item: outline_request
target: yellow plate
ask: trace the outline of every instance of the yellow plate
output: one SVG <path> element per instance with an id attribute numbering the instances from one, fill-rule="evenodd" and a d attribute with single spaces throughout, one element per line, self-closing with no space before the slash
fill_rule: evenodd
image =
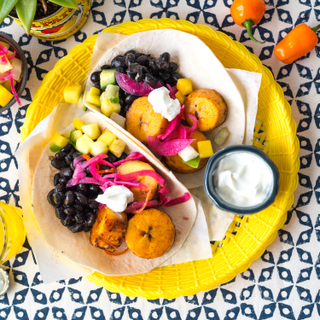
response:
<path id="1" fill-rule="evenodd" d="M 283 90 L 275 81 L 270 71 L 264 67 L 258 58 L 252 54 L 241 44 L 232 40 L 224 33 L 215 31 L 206 26 L 193 24 L 186 21 L 174 21 L 170 19 L 148 20 L 129 22 L 105 29 L 104 32 L 110 32 L 128 35 L 138 32 L 155 29 L 170 28 L 190 33 L 197 36 L 208 45 L 226 68 L 235 68 L 262 73 L 262 82 L 259 94 L 259 105 L 257 117 L 258 122 L 255 128 L 255 140 L 254 145 L 263 150 L 276 164 L 280 173 L 280 190 L 275 202 L 272 206 L 256 215 L 243 217 L 235 216 L 234 220 L 226 234 L 225 239 L 212 245 L 213 258 L 171 266 L 158 268 L 146 274 L 133 276 L 110 277 L 95 273 L 87 279 L 113 292 L 121 292 L 131 297 L 140 296 L 150 299 L 156 299 L 160 297 L 172 299 L 182 295 L 192 295 L 202 291 L 212 289 L 218 285 L 229 281 L 238 274 L 246 270 L 254 260 L 261 256 L 265 249 L 275 238 L 278 230 L 282 227 L 286 219 L 286 214 L 293 202 L 293 194 L 297 186 L 298 181 L 299 157 L 298 159 L 299 144 L 296 134 L 296 125 L 291 115 L 291 107 L 284 98 Z M 95 34 L 72 49 L 67 56 L 60 60 L 55 66 L 45 77 L 42 84 L 36 92 L 27 112 L 26 121 L 22 128 L 21 135 L 23 141 L 38 123 L 48 115 L 57 104 L 63 102 L 63 91 L 66 86 L 75 83 L 84 83 L 96 38 Z"/>

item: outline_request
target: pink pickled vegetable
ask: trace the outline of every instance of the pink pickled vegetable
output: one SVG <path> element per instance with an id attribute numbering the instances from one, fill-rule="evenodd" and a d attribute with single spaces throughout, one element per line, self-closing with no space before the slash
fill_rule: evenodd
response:
<path id="1" fill-rule="evenodd" d="M 99 210 L 104 208 L 106 205 L 101 203 L 100 202 L 98 208 Z"/>
<path id="2" fill-rule="evenodd" d="M 140 176 L 147 176 L 151 177 L 157 181 L 162 187 L 165 185 L 165 181 L 159 174 L 154 171 L 150 170 L 140 170 L 142 171 L 138 171 L 123 175 L 118 174 L 118 175 L 117 179 L 122 180 L 131 180 Z"/>
<path id="3" fill-rule="evenodd" d="M 97 172 L 97 168 L 96 168 L 95 164 L 90 164 L 89 166 L 89 170 L 93 177 L 94 178 L 99 181 L 99 182 L 104 183 L 104 181 L 101 175 Z"/>
<path id="4" fill-rule="evenodd" d="M 75 168 L 77 164 L 84 160 L 83 156 L 81 156 L 83 155 L 79 156 L 73 160 L 73 164 Z"/>
<path id="5" fill-rule="evenodd" d="M 0 59 L 0 64 L 5 65 L 7 64 L 7 60 L 5 56 L 1 56 Z"/>
<path id="6" fill-rule="evenodd" d="M 138 182 L 121 181 L 120 181 L 115 181 L 115 184 L 118 185 L 122 185 L 130 187 L 140 187 L 141 184 Z"/>
<path id="7" fill-rule="evenodd" d="M 14 57 L 15 59 L 16 53 L 15 49 L 14 51 L 11 55 L 7 55 L 8 60 L 12 60 Z"/>
<path id="8" fill-rule="evenodd" d="M 185 127 L 181 124 L 180 124 L 177 131 L 177 139 L 186 139 L 187 137 L 187 132 Z"/>
<path id="9" fill-rule="evenodd" d="M 164 207 L 169 207 L 186 202 L 187 201 L 191 198 L 190 193 L 186 192 L 183 196 L 173 199 L 172 199 L 169 197 L 165 198 L 163 204 Z"/>
<path id="10" fill-rule="evenodd" d="M 168 84 L 167 83 L 167 87 L 170 93 L 169 94 L 170 98 L 172 99 L 176 99 L 175 95 L 178 90 L 177 90 L 176 86 L 172 87 Z"/>
<path id="11" fill-rule="evenodd" d="M 124 210 L 127 212 L 125 213 L 131 213 L 136 210 L 140 209 L 144 204 L 144 202 L 142 201 L 140 202 L 135 202 L 126 208 L 128 209 Z M 146 208 L 154 207 L 158 205 L 158 201 L 156 200 L 151 200 L 147 202 Z"/>
<path id="12" fill-rule="evenodd" d="M 177 154 L 188 146 L 194 141 L 196 140 L 192 139 L 177 139 L 169 141 L 161 142 L 156 138 L 154 137 L 149 136 L 147 139 L 148 143 L 150 147 L 156 154 L 164 156 L 171 156 Z"/>
<path id="13" fill-rule="evenodd" d="M 80 179 L 78 184 L 99 184 L 97 185 L 102 184 L 99 181 L 94 178 L 90 177 L 86 177 L 82 179 Z"/>
<path id="14" fill-rule="evenodd" d="M 190 128 L 186 128 L 187 137 L 188 139 L 192 136 L 193 132 L 197 129 L 198 125 L 198 121 L 196 117 L 194 116 L 196 115 L 190 114 L 186 114 L 186 118 L 192 118 L 193 122 L 191 127 Z"/>
<path id="15" fill-rule="evenodd" d="M 93 157 L 89 160 L 88 160 L 82 164 L 82 168 L 84 169 L 92 164 L 95 165 L 99 163 L 102 163 L 100 162 L 104 160 L 102 159 L 109 157 L 105 154 L 101 154 L 103 153 L 96 155 L 98 156 Z"/>
<path id="16" fill-rule="evenodd" d="M 148 161 L 145 156 L 144 156 L 138 152 L 134 152 L 129 155 L 128 155 L 126 159 L 118 161 L 113 163 L 114 166 L 118 166 L 123 163 L 128 161 L 139 160 L 143 162 L 148 162 Z"/>
<path id="17" fill-rule="evenodd" d="M 112 168 L 116 168 L 115 165 L 105 160 L 101 160 L 99 163 L 99 164 L 111 167 Z"/>
<path id="18" fill-rule="evenodd" d="M 10 79 L 10 84 L 12 92 L 18 104 L 19 105 L 21 106 L 22 105 L 17 93 L 15 89 L 14 83 L 13 80 L 13 76 Z M 13 75 L 13 73 L 11 74 Z"/>
<path id="19" fill-rule="evenodd" d="M 139 96 L 147 96 L 153 89 L 152 87 L 148 85 L 143 82 L 135 82 L 137 81 L 131 79 L 125 74 L 116 71 L 115 73 L 116 81 L 121 89 L 130 94 L 133 94 Z"/>

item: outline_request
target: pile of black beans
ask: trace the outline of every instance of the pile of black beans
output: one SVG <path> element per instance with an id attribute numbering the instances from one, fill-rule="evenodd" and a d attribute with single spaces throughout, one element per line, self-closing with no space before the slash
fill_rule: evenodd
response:
<path id="1" fill-rule="evenodd" d="M 59 152 L 55 154 L 55 156 L 51 161 L 51 165 L 60 171 L 54 175 L 53 182 L 55 188 L 50 191 L 47 196 L 47 199 L 50 204 L 55 207 L 55 213 L 57 218 L 60 219 L 61 223 L 74 233 L 83 231 L 87 232 L 90 231 L 96 220 L 99 204 L 95 199 L 98 195 L 103 193 L 99 186 L 94 184 L 79 184 L 70 188 L 66 188 L 66 184 L 72 177 L 74 171 L 73 160 L 82 155 L 70 144 L 69 144 Z M 120 158 L 115 157 L 112 153 L 108 152 L 108 161 L 112 163 L 126 158 L 127 156 L 124 152 Z M 87 177 L 92 177 L 92 176 L 87 166 L 85 172 Z M 110 167 L 104 166 L 100 166 L 100 170 L 110 169 Z"/>
<path id="2" fill-rule="evenodd" d="M 171 86 L 175 86 L 178 79 L 182 77 L 177 71 L 178 65 L 174 62 L 170 62 L 170 54 L 167 52 L 162 53 L 157 59 L 148 54 L 139 53 L 131 50 L 122 55 L 118 55 L 112 60 L 110 65 L 103 65 L 100 69 L 115 69 L 119 72 L 128 74 L 129 78 L 138 82 L 142 81 L 152 87 L 156 85 L 158 81 L 163 85 L 169 84 Z M 128 94 L 121 89 L 119 93 L 120 99 L 121 110 L 120 114 L 124 116 L 132 103 L 138 96 L 132 94 Z M 97 88 L 100 88 L 100 75 L 101 71 L 92 72 L 90 79 Z"/>

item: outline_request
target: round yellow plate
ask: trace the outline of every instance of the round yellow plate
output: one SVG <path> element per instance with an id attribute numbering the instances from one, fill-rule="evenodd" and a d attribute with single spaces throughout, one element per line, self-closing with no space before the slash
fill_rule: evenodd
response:
<path id="1" fill-rule="evenodd" d="M 218 285 L 229 281 L 238 274 L 246 270 L 254 260 L 261 256 L 265 249 L 275 238 L 278 230 L 282 227 L 286 219 L 286 214 L 293 202 L 293 194 L 297 186 L 298 181 L 299 157 L 298 159 L 299 144 L 296 134 L 296 125 L 291 115 L 291 109 L 284 97 L 282 89 L 275 81 L 270 71 L 264 67 L 258 58 L 252 54 L 241 44 L 232 40 L 224 33 L 215 31 L 204 25 L 195 25 L 186 21 L 174 21 L 170 19 L 148 20 L 129 22 L 105 29 L 104 32 L 110 32 L 128 35 L 138 32 L 155 29 L 170 28 L 190 33 L 198 37 L 206 43 L 226 68 L 235 68 L 262 73 L 262 81 L 259 93 L 259 104 L 254 145 L 263 150 L 276 164 L 280 173 L 280 191 L 273 205 L 256 215 L 243 217 L 235 216 L 234 220 L 226 234 L 225 239 L 212 245 L 213 258 L 171 266 L 158 268 L 146 274 L 133 276 L 111 277 L 95 273 L 87 278 L 92 282 L 113 292 L 121 292 L 129 296 L 140 296 L 150 299 L 156 299 L 160 297 L 172 299 L 182 295 L 192 295 L 204 290 L 212 289 Z M 72 49 L 67 56 L 60 60 L 44 79 L 42 84 L 36 92 L 32 103 L 28 109 L 25 123 L 22 128 L 21 135 L 23 141 L 39 122 L 47 116 L 57 104 L 63 102 L 63 89 L 70 84 L 85 82 L 90 60 L 97 36 L 94 35 Z"/>

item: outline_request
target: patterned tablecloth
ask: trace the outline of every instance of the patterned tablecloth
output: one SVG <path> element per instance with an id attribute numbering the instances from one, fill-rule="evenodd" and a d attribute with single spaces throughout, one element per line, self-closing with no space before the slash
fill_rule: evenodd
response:
<path id="1" fill-rule="evenodd" d="M 320 256 L 319 252 L 320 232 L 320 180 L 318 176 L 320 163 L 320 140 L 318 136 L 320 125 L 320 104 L 317 99 L 320 95 L 320 45 L 309 54 L 293 64 L 283 65 L 272 55 L 275 44 L 296 25 L 304 22 L 313 27 L 320 23 L 320 0 L 268 0 L 265 14 L 258 27 L 254 27 L 254 36 L 267 41 L 261 46 L 249 40 L 245 31 L 233 23 L 229 10 L 232 0 L 112 0 L 93 0 L 92 11 L 84 28 L 73 37 L 56 43 L 40 41 L 25 34 L 22 28 L 8 18 L 0 25 L 0 30 L 12 36 L 20 45 L 25 52 L 29 67 L 29 80 L 22 97 L 23 107 L 16 105 L 0 115 L 0 200 L 19 207 L 19 187 L 16 162 L 14 155 L 20 140 L 20 130 L 25 118 L 26 110 L 46 73 L 75 45 L 108 26 L 144 18 L 161 18 L 184 19 L 199 24 L 203 24 L 224 32 L 232 38 L 241 42 L 252 52 L 272 71 L 277 82 L 281 85 L 292 108 L 292 113 L 297 125 L 301 149 L 299 154 L 301 165 L 298 188 L 295 194 L 294 204 L 288 213 L 287 221 L 273 242 L 259 259 L 253 262 L 250 268 L 228 283 L 196 295 L 169 300 L 161 299 L 151 301 L 143 298 L 131 298 L 97 287 L 84 278 L 66 280 L 46 285 L 42 282 L 32 250 L 26 241 L 20 254 L 3 265 L 10 275 L 11 284 L 8 293 L 0 297 L 0 319 L 144 319 L 215 319 L 320 319 Z"/>

